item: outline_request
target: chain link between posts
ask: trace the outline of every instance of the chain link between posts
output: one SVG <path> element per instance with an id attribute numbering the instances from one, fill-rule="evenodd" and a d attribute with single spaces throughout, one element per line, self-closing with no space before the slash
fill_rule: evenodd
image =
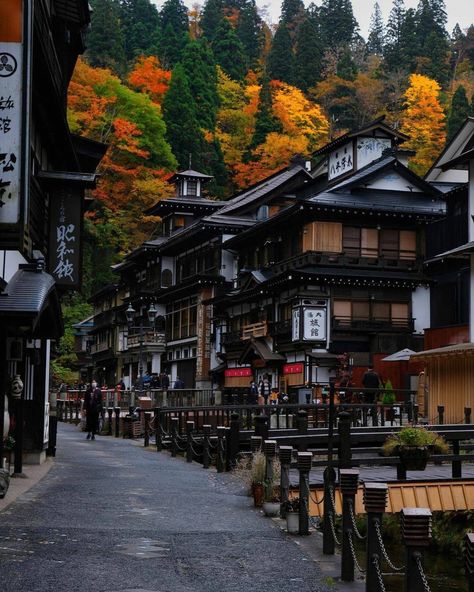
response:
<path id="1" fill-rule="evenodd" d="M 359 540 L 365 540 L 367 537 L 367 535 L 362 535 L 359 530 L 356 523 L 356 519 L 353 507 L 352 499 L 349 504 L 350 513 L 350 517 L 354 533 Z"/>
<path id="2" fill-rule="evenodd" d="M 420 555 L 419 557 L 418 555 L 415 560 L 419 573 L 425 592 L 431 592 L 431 590 L 425 574 L 423 568 Z"/>
<path id="3" fill-rule="evenodd" d="M 348 532 L 348 540 L 351 553 L 354 564 L 359 572 L 364 574 L 366 570 L 361 567 L 357 559 L 352 536 L 352 532 L 350 529 Z"/>
<path id="4" fill-rule="evenodd" d="M 375 568 L 376 573 L 379 585 L 379 588 L 380 592 L 386 592 L 385 583 L 384 585 L 383 577 L 381 572 L 379 559 L 377 555 L 372 556 L 372 562 Z"/>
<path id="5" fill-rule="evenodd" d="M 402 572 L 405 568 L 405 566 L 399 567 L 395 566 L 391 561 L 389 557 L 383 541 L 379 520 L 375 520 L 375 523 L 374 523 L 376 534 L 381 552 L 385 560 L 390 568 L 397 572 Z"/>

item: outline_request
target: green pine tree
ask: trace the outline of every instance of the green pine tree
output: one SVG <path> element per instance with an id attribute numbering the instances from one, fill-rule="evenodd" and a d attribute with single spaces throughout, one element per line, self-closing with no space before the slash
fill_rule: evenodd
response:
<path id="1" fill-rule="evenodd" d="M 448 115 L 447 124 L 447 141 L 449 142 L 455 135 L 465 120 L 470 114 L 470 110 L 471 110 L 466 92 L 464 86 L 460 85 L 456 90 L 453 96 L 450 110 Z"/>
<path id="2" fill-rule="evenodd" d="M 187 168 L 191 156 L 193 164 L 197 168 L 201 160 L 201 152 L 204 141 L 196 115 L 195 107 L 188 80 L 182 65 L 178 63 L 173 70 L 168 91 L 165 96 L 162 107 L 164 120 L 166 124 L 166 138 L 181 168 Z"/>
<path id="3" fill-rule="evenodd" d="M 382 13 L 379 5 L 377 1 L 374 6 L 374 11 L 371 18 L 370 30 L 367 43 L 367 48 L 370 53 L 382 55 L 385 43 L 385 33 Z"/>
<path id="4" fill-rule="evenodd" d="M 403 50 L 402 46 L 403 30 L 405 19 L 406 10 L 405 9 L 404 0 L 394 0 L 393 5 L 388 20 L 386 29 L 384 54 L 385 64 L 386 68 L 391 71 L 403 68 L 402 59 L 402 54 Z"/>
<path id="5" fill-rule="evenodd" d="M 277 29 L 273 41 L 272 46 L 267 59 L 267 68 L 269 76 L 273 79 L 288 83 L 293 85 L 294 79 L 294 59 L 293 48 L 290 34 L 285 24 L 280 24 Z"/>
<path id="6" fill-rule="evenodd" d="M 124 38 L 122 30 L 120 5 L 117 0 L 91 0 L 91 5 L 93 9 L 91 17 L 91 27 L 86 40 L 87 50 L 86 57 L 88 62 L 95 67 L 108 68 L 119 75 L 125 71 L 125 64 Z"/>
<path id="7" fill-rule="evenodd" d="M 216 116 L 219 105 L 219 99 L 217 89 L 217 75 L 216 66 L 213 54 L 208 45 L 206 40 L 203 38 L 195 41 L 190 41 L 183 52 L 182 64 L 189 83 L 191 93 L 194 100 L 197 119 L 201 127 L 214 132 L 216 120 Z"/>
<path id="8" fill-rule="evenodd" d="M 356 78 L 357 74 L 357 67 L 353 59 L 351 50 L 347 46 L 342 53 L 338 61 L 337 66 L 337 75 L 341 78 L 347 80 L 352 81 Z"/>
<path id="9" fill-rule="evenodd" d="M 180 61 L 184 49 L 189 39 L 189 22 L 187 9 L 182 0 L 165 0 L 159 15 L 160 19 L 160 39 L 159 56 L 164 67 L 170 69 Z"/>
<path id="10" fill-rule="evenodd" d="M 420 41 L 417 32 L 417 23 L 416 14 L 413 9 L 408 9 L 405 14 L 405 17 L 401 29 L 400 46 L 401 50 L 400 61 L 400 67 L 406 71 L 415 71 L 417 64 L 417 57 L 421 54 Z"/>
<path id="11" fill-rule="evenodd" d="M 222 68 L 232 79 L 237 80 L 243 79 L 246 73 L 246 61 L 243 47 L 241 42 L 228 19 L 224 18 L 221 22 L 212 43 L 212 48 L 217 62 Z"/>
<path id="12" fill-rule="evenodd" d="M 211 141 L 204 141 L 202 152 L 202 171 L 213 176 L 213 178 L 208 185 L 209 192 L 220 199 L 224 198 L 228 192 L 229 178 L 222 151 L 220 144 L 217 138 Z"/>
<path id="13" fill-rule="evenodd" d="M 301 24 L 298 30 L 296 38 L 295 66 L 294 75 L 295 84 L 304 91 L 306 91 L 320 81 L 321 77 L 323 50 L 317 20 L 308 16 Z"/>
<path id="14" fill-rule="evenodd" d="M 349 0 L 323 0 L 320 11 L 321 19 L 321 34 L 325 46 L 330 47 L 336 47 L 351 43 L 355 37 L 358 28 L 358 24 L 354 16 L 351 1 Z"/>
<path id="15" fill-rule="evenodd" d="M 223 17 L 223 11 L 225 3 L 224 0 L 206 0 L 201 13 L 200 25 L 203 35 L 211 42 L 213 41 L 219 26 Z"/>
<path id="16" fill-rule="evenodd" d="M 159 17 L 155 5 L 148 0 L 121 0 L 121 7 L 123 31 L 125 39 L 125 52 L 127 60 L 132 60 L 140 55 L 149 54 L 156 44 L 156 37 L 159 24 Z"/>
<path id="17" fill-rule="evenodd" d="M 267 135 L 272 132 L 281 132 L 282 128 L 280 121 L 275 116 L 273 113 L 273 105 L 270 85 L 270 81 L 267 75 L 264 75 L 261 80 L 261 86 L 259 94 L 259 102 L 256 117 L 255 129 L 250 148 L 252 149 L 265 142 Z"/>
<path id="18" fill-rule="evenodd" d="M 420 62 L 419 72 L 431 78 L 436 79 L 443 87 L 448 83 L 450 74 L 449 55 L 449 47 L 448 40 L 434 29 L 427 37 L 421 52 L 422 54 Z"/>
<path id="19" fill-rule="evenodd" d="M 237 24 L 236 33 L 242 44 L 247 63 L 247 68 L 255 69 L 261 56 L 264 41 L 263 30 L 263 23 L 261 17 L 259 16 L 255 0 L 245 0 L 244 4 L 240 10 Z"/>

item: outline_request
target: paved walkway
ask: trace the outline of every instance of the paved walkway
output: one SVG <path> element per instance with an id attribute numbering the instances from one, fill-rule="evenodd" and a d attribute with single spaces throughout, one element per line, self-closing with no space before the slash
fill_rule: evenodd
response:
<path id="1" fill-rule="evenodd" d="M 145 450 L 129 440 L 101 437 L 94 442 L 87 441 L 74 425 L 59 424 L 58 453 L 54 466 L 42 480 L 0 513 L 0 591 L 8 592 L 214 592 L 325 592 L 335 588 L 323 585 L 324 577 L 316 561 L 274 524 L 251 508 L 250 500 L 229 475 L 220 475 L 163 454 Z"/>

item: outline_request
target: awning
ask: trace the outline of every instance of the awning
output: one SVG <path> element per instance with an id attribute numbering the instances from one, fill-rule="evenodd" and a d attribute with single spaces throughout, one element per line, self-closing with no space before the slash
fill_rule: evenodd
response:
<path id="1" fill-rule="evenodd" d="M 22 264 L 0 295 L 0 322 L 5 325 L 10 333 L 16 335 L 22 335 L 40 338 L 56 338 L 62 335 L 63 329 L 62 314 L 54 278 L 49 274 L 43 271 L 42 264 Z"/>
<path id="2" fill-rule="evenodd" d="M 209 374 L 218 374 L 224 372 L 224 371 L 227 367 L 227 363 L 223 362 L 212 368 L 209 370 Z"/>
<path id="3" fill-rule="evenodd" d="M 333 354 L 328 352 L 316 352 L 308 351 L 304 353 L 306 356 L 315 360 L 319 366 L 332 366 L 339 363 L 339 357 L 337 354 Z"/>
<path id="4" fill-rule="evenodd" d="M 47 184 L 52 184 L 57 183 L 70 185 L 73 184 L 85 188 L 95 188 L 99 176 L 95 173 L 70 172 L 62 171 L 39 171 L 37 175 L 39 180 Z"/>
<path id="5" fill-rule="evenodd" d="M 254 339 L 250 339 L 247 346 L 244 350 L 239 359 L 239 365 L 250 362 L 253 358 L 259 358 L 265 362 L 270 363 L 280 363 L 286 361 L 285 357 L 277 353 L 272 352 L 272 351 L 264 341 Z"/>
<path id="6" fill-rule="evenodd" d="M 474 241 L 465 244 L 445 252 L 438 255 L 426 261 L 425 263 L 429 263 L 441 260 L 447 258 L 465 258 L 470 254 L 474 253 Z"/>
<path id="7" fill-rule="evenodd" d="M 411 350 L 412 349 L 405 348 L 386 357 L 381 360 L 381 361 L 385 362 L 389 362 L 406 361 L 410 360 L 411 356 L 416 353 L 415 351 Z"/>
<path id="8" fill-rule="evenodd" d="M 411 361 L 420 361 L 434 357 L 463 356 L 469 357 L 474 356 L 474 343 L 470 342 L 471 343 L 462 343 L 424 351 L 415 353 L 411 357 Z"/>

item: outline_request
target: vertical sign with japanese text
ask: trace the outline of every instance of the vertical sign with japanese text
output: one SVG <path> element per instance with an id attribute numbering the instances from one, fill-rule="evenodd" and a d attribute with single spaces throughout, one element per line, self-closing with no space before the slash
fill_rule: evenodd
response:
<path id="1" fill-rule="evenodd" d="M 17 224 L 20 220 L 20 165 L 22 145 L 22 105 L 23 83 L 23 48 L 22 39 L 23 17 L 21 0 L 12 0 L 8 2 L 0 2 L 0 224 Z"/>
<path id="2" fill-rule="evenodd" d="M 328 179 L 331 180 L 353 170 L 354 164 L 353 143 L 349 142 L 330 153 L 328 167 Z"/>
<path id="3" fill-rule="evenodd" d="M 82 197 L 80 189 L 62 188 L 50 193 L 50 199 L 49 272 L 54 278 L 57 285 L 67 289 L 79 289 L 81 282 L 81 245 L 82 223 Z"/>
<path id="4" fill-rule="evenodd" d="M 303 341 L 326 341 L 327 335 L 327 311 L 326 307 L 311 307 L 303 309 Z"/>

